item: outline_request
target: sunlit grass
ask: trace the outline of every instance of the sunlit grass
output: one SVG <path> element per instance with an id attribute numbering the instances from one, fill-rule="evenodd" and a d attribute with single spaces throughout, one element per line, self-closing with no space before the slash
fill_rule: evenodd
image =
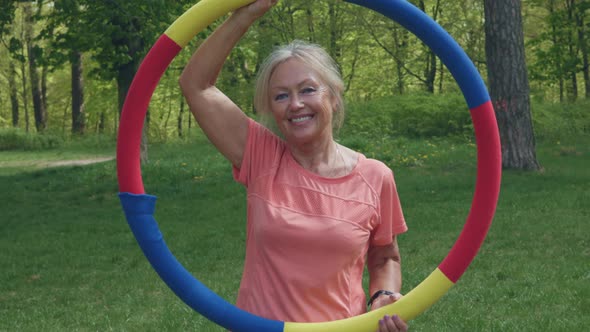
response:
<path id="1" fill-rule="evenodd" d="M 103 331 L 107 330 L 152 331 L 223 331 L 188 308 L 161 282 L 141 253 L 125 221 L 118 201 L 115 161 L 90 166 L 2 171 L 0 166 L 0 331 Z M 590 324 L 590 242 L 587 237 L 590 232 L 590 138 L 580 137 L 569 141 L 542 142 L 538 157 L 545 170 L 538 173 L 504 171 L 501 195 L 495 220 L 479 255 L 456 286 L 432 308 L 410 323 L 413 331 L 584 331 Z M 230 167 L 209 144 L 198 138 L 191 143 L 151 146 L 149 164 L 142 168 L 146 191 L 159 197 L 155 215 L 168 244 L 175 255 L 198 279 L 230 302 L 234 302 L 242 270 L 245 230 L 245 197 L 243 188 L 232 180 Z M 475 177 L 475 146 L 468 139 L 391 139 L 379 141 L 350 137 L 341 141 L 387 163 L 393 168 L 410 231 L 399 239 L 403 258 L 404 293 L 413 288 L 429 274 L 446 255 L 459 234 L 470 207 Z M 75 149 L 71 151 L 13 154 L 0 153 L 0 161 L 85 157 L 103 153 Z"/>

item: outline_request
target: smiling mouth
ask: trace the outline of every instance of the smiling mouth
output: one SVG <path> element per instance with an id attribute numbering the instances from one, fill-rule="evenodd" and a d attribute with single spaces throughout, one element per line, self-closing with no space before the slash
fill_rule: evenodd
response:
<path id="1" fill-rule="evenodd" d="M 295 123 L 300 123 L 309 120 L 313 118 L 313 115 L 305 115 L 307 116 L 303 116 L 295 118 L 289 119 L 290 122 Z"/>

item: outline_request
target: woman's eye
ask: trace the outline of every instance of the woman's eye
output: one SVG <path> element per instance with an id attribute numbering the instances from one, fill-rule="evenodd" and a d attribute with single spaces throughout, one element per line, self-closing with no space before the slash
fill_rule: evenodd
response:
<path id="1" fill-rule="evenodd" d="M 306 87 L 308 88 L 304 88 L 302 91 L 302 93 L 307 94 L 312 93 L 316 91 L 316 89 L 311 87 Z"/>
<path id="2" fill-rule="evenodd" d="M 278 101 L 286 99 L 289 96 L 285 93 L 279 93 L 281 94 L 277 94 L 274 99 L 276 101 Z"/>

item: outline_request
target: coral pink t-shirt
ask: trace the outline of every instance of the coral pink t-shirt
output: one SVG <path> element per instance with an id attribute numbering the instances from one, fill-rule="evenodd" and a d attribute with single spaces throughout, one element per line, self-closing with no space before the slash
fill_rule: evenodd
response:
<path id="1" fill-rule="evenodd" d="M 366 312 L 365 295 L 362 285 L 362 277 L 369 245 L 387 245 L 391 243 L 393 236 L 407 230 L 391 170 L 381 162 L 360 155 L 357 165 L 348 175 L 337 178 L 325 178 L 308 171 L 294 160 L 284 141 L 253 120 L 249 120 L 248 138 L 240 170 L 234 167 L 234 178 L 247 187 L 247 229 L 245 265 L 237 300 L 238 307 L 262 317 L 283 321 L 302 322 L 315 322 L 336 320 L 355 316 Z"/>

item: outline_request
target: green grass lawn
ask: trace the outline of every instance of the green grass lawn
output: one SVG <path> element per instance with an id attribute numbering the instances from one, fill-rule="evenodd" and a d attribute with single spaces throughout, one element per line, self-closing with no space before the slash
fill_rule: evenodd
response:
<path id="1" fill-rule="evenodd" d="M 141 253 L 125 221 L 119 203 L 114 161 L 94 165 L 40 169 L 23 167 L 0 168 L 0 331 L 222 331 L 186 306 L 161 282 Z M 418 331 L 584 331 L 590 326 L 590 141 L 586 136 L 570 143 L 543 142 L 537 152 L 545 171 L 537 173 L 504 171 L 501 195 L 495 220 L 479 255 L 456 286 L 433 307 L 411 323 L 411 330 Z M 245 197 L 243 188 L 232 180 L 229 165 L 208 145 L 198 138 L 196 143 L 152 146 L 150 153 L 151 163 L 142 169 L 147 192 L 158 196 L 156 217 L 169 246 L 181 263 L 207 286 L 231 302 L 235 299 L 242 269 L 245 229 Z M 475 174 L 475 147 L 470 143 L 448 140 L 400 141 L 365 144 L 364 153 L 384 160 L 393 168 L 410 231 L 399 238 L 403 258 L 404 292 L 409 291 L 431 273 L 446 255 L 459 234 L 471 204 Z M 8 154 L 1 152 L 0 162 L 40 159 L 40 154 L 33 152 Z M 74 158 L 109 154 L 104 151 L 62 151 L 49 153 Z"/>

